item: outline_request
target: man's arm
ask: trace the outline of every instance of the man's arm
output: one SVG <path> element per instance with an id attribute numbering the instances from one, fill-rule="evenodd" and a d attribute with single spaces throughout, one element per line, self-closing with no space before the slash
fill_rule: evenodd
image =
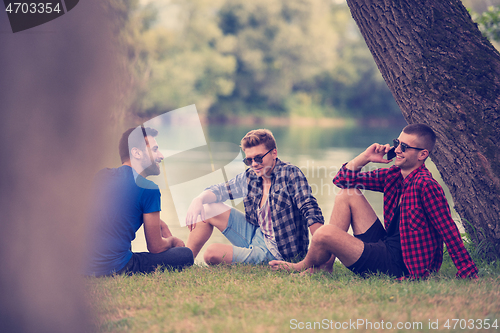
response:
<path id="1" fill-rule="evenodd" d="M 143 213 L 144 229 L 145 235 L 148 251 L 152 253 L 160 253 L 165 251 L 171 248 L 176 247 L 184 246 L 183 241 L 177 238 L 172 236 L 168 237 L 162 237 L 163 231 L 162 222 L 160 218 L 160 211 L 144 214 Z M 170 234 L 170 231 L 167 232 Z"/>
<path id="2" fill-rule="evenodd" d="M 204 212 L 203 205 L 213 203 L 226 201 L 226 200 L 244 197 L 247 193 L 248 189 L 247 188 L 246 173 L 244 172 L 239 174 L 235 177 L 224 183 L 217 184 L 209 187 L 193 200 L 190 205 L 186 217 L 186 224 L 191 231 L 194 229 L 200 215 L 202 221 L 205 221 L 206 217 Z"/>
<path id="3" fill-rule="evenodd" d="M 390 144 L 382 145 L 374 143 L 362 153 L 346 164 L 342 167 L 332 181 L 337 187 L 345 189 L 348 188 L 356 188 L 359 186 L 364 189 L 374 191 L 383 192 L 385 184 L 385 177 L 390 168 L 383 168 L 368 172 L 360 172 L 361 169 L 370 162 L 379 163 L 389 163 L 391 160 L 384 159 L 384 155 L 390 150 Z"/>
<path id="4" fill-rule="evenodd" d="M 466 249 L 464 245 L 458 229 L 451 216 L 448 203 L 442 188 L 436 183 L 432 182 L 424 185 L 422 192 L 423 196 L 422 200 L 425 211 L 434 227 L 442 237 L 452 260 L 457 268 L 457 277 L 466 278 L 477 278 L 478 271 L 476 266 Z"/>
<path id="5" fill-rule="evenodd" d="M 164 221 L 160 219 L 161 234 L 163 238 L 167 238 L 172 236 L 172 234 L 169 229 L 167 225 Z"/>
<path id="6" fill-rule="evenodd" d="M 291 197 L 295 206 L 296 206 L 303 218 L 303 221 L 307 221 L 307 225 L 310 229 L 311 233 L 314 233 L 320 226 L 324 224 L 324 218 L 321 209 L 318 204 L 316 199 L 312 193 L 312 191 L 307 179 L 303 173 L 298 167 L 295 166 L 288 169 L 286 178 L 283 180 L 287 187 L 286 191 Z"/>
<path id="7" fill-rule="evenodd" d="M 315 223 L 313 224 L 308 228 L 313 236 L 316 231 L 316 230 L 323 226 L 323 224 L 319 223 Z"/>
<path id="8" fill-rule="evenodd" d="M 217 202 L 217 196 L 213 192 L 209 190 L 204 190 L 200 195 L 193 199 L 188 209 L 186 217 L 186 224 L 191 231 L 194 229 L 199 216 L 204 223 L 206 219 L 205 211 L 203 207 L 204 204 L 208 204 Z"/>

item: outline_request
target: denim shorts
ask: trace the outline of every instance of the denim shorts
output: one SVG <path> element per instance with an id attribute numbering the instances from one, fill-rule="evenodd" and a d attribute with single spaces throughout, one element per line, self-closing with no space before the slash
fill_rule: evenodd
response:
<path id="1" fill-rule="evenodd" d="M 233 246 L 233 255 L 232 262 L 235 263 L 256 264 L 267 263 L 272 260 L 276 260 L 267 247 L 260 227 L 254 225 L 247 222 L 244 214 L 236 209 L 232 208 L 226 229 L 221 233 L 230 241 Z"/>

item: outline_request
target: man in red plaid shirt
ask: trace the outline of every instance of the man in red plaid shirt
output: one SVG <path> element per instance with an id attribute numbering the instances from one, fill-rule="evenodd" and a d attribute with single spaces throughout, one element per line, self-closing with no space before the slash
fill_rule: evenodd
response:
<path id="1" fill-rule="evenodd" d="M 273 269 L 303 270 L 320 267 L 331 271 L 335 257 L 354 272 L 361 275 L 380 272 L 402 278 L 421 278 L 439 270 L 443 259 L 443 240 L 446 245 L 451 258 L 458 270 L 457 277 L 464 278 L 477 278 L 477 268 L 464 246 L 457 227 L 451 216 L 449 207 L 442 189 L 425 166 L 425 161 L 434 147 L 436 136 L 430 127 L 422 123 L 405 126 L 398 139 L 394 140 L 395 165 L 389 168 L 383 168 L 368 172 L 361 172 L 362 168 L 369 163 L 390 163 L 393 157 L 389 153 L 391 149 L 390 144 L 382 145 L 374 143 L 361 154 L 343 166 L 333 180 L 334 184 L 343 189 L 336 197 L 330 223 L 318 229 L 314 235 L 307 255 L 303 261 L 296 263 L 290 263 L 275 260 L 269 263 Z M 384 193 L 384 227 L 360 190 L 370 190 Z M 351 226 L 354 236 L 346 233 Z M 388 153 L 388 160 L 383 157 Z"/>

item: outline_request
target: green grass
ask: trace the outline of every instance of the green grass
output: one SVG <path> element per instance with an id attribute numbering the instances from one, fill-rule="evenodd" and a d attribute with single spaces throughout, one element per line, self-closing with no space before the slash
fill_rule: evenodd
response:
<path id="1" fill-rule="evenodd" d="M 497 264 L 479 262 L 481 278 L 477 281 L 454 279 L 455 269 L 447 256 L 440 273 L 422 281 L 407 281 L 399 282 L 387 276 L 379 275 L 364 279 L 354 275 L 339 263 L 336 263 L 333 274 L 321 273 L 309 276 L 271 271 L 267 266 L 247 266 L 243 265 L 210 267 L 195 266 L 180 272 L 157 271 L 151 274 L 87 279 L 87 287 L 92 308 L 94 312 L 96 332 L 270 332 L 313 331 L 315 321 L 317 331 L 335 331 L 335 324 L 345 326 L 339 331 L 382 331 L 381 325 L 393 324 L 393 332 L 428 331 L 464 332 L 458 325 L 453 329 L 453 319 L 489 319 L 490 325 L 496 319 L 500 326 L 500 269 Z M 421 326 L 414 329 L 395 329 L 398 322 Z M 439 322 L 439 330 L 429 329 L 429 321 L 435 322 Z M 500 329 L 481 330 L 476 328 L 466 331 L 479 331 L 498 332 Z M 349 320 L 361 326 L 347 327 Z M 449 318 L 451 329 L 447 329 L 443 326 Z"/>

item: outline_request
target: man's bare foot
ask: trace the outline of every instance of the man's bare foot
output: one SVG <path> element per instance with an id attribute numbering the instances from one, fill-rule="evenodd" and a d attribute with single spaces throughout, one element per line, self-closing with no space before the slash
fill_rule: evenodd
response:
<path id="1" fill-rule="evenodd" d="M 332 255 L 328 261 L 318 267 L 314 267 L 308 270 L 312 273 L 317 273 L 321 271 L 332 273 L 333 271 L 333 267 L 336 257 Z"/>
<path id="2" fill-rule="evenodd" d="M 333 262 L 331 263 L 327 262 L 319 267 L 320 268 L 315 268 L 315 272 L 323 271 L 325 272 L 332 273 L 333 271 Z"/>
<path id="3" fill-rule="evenodd" d="M 325 263 L 318 267 L 306 267 L 303 261 L 296 263 L 292 263 L 284 261 L 274 260 L 269 262 L 271 269 L 276 271 L 279 270 L 286 270 L 290 272 L 301 272 L 301 275 L 309 275 L 323 271 L 331 273 L 333 272 L 333 265 L 335 261 L 335 256 L 331 256 L 331 258 Z"/>
<path id="4" fill-rule="evenodd" d="M 312 275 L 321 272 L 333 273 L 333 264 L 326 263 L 318 267 L 310 267 L 310 268 L 305 270 L 301 273 L 300 274 L 301 276 Z"/>
<path id="5" fill-rule="evenodd" d="M 268 263 L 271 267 L 271 269 L 275 271 L 280 270 L 286 270 L 291 272 L 302 271 L 303 267 L 302 262 L 296 263 L 290 263 L 285 261 L 273 260 Z"/>

